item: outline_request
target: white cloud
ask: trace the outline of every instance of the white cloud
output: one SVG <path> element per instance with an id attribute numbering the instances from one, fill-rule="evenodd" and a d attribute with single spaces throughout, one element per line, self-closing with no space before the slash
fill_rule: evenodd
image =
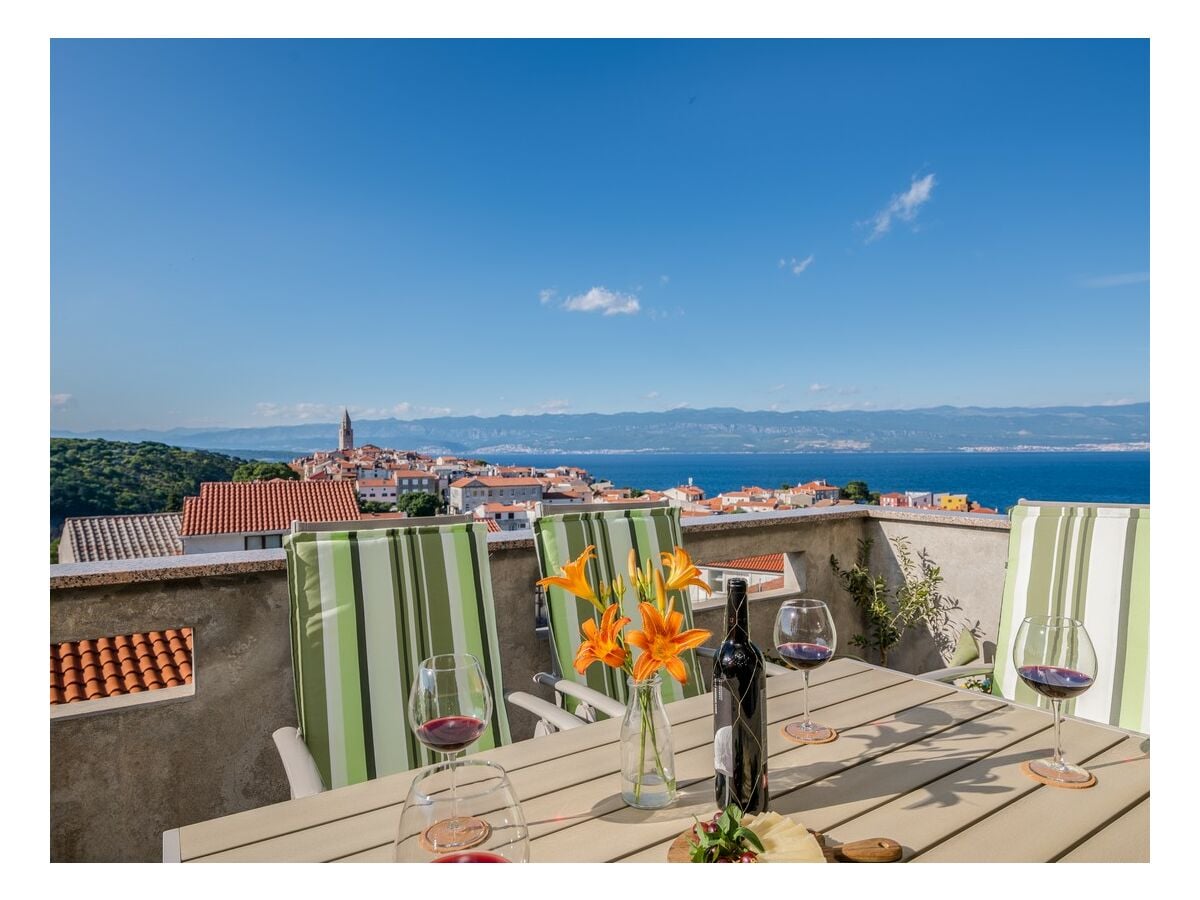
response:
<path id="1" fill-rule="evenodd" d="M 808 389 L 810 393 L 821 393 L 829 390 L 830 388 L 829 384 L 816 383 L 812 383 Z"/>
<path id="2" fill-rule="evenodd" d="M 539 299 L 540 303 L 544 304 L 548 303 L 556 296 L 557 292 L 556 290 L 547 288 L 539 291 Z"/>
<path id="3" fill-rule="evenodd" d="M 794 275 L 798 275 L 804 272 L 811 264 L 815 258 L 815 254 L 811 254 L 805 258 L 799 261 L 796 257 L 791 257 L 790 260 L 780 259 L 779 263 L 781 268 L 785 267 L 789 267 Z"/>
<path id="4" fill-rule="evenodd" d="M 660 275 L 660 283 L 663 285 L 667 285 L 670 281 L 670 277 L 665 274 Z"/>
<path id="5" fill-rule="evenodd" d="M 768 388 L 768 392 L 777 392 L 782 390 L 786 388 L 786 384 L 780 383 Z"/>
<path id="6" fill-rule="evenodd" d="M 691 405 L 687 401 L 678 403 L 669 408 L 671 409 L 680 409 L 687 408 Z"/>
<path id="7" fill-rule="evenodd" d="M 65 409 L 74 406 L 74 398 L 72 394 L 66 393 L 55 393 L 50 395 L 50 407 L 57 409 Z"/>
<path id="8" fill-rule="evenodd" d="M 912 222 L 923 205 L 931 199 L 933 189 L 936 183 L 935 175 L 932 173 L 920 179 L 913 178 L 909 189 L 903 193 L 894 195 L 888 205 L 873 216 L 868 222 L 872 227 L 872 232 L 866 241 L 871 242 L 889 232 L 894 220 Z"/>
<path id="9" fill-rule="evenodd" d="M 1137 284 L 1148 283 L 1151 275 L 1147 272 L 1130 272 L 1101 276 L 1085 279 L 1083 283 L 1085 287 L 1096 288 L 1101 288 Z"/>
<path id="10" fill-rule="evenodd" d="M 511 409 L 509 414 L 516 416 L 547 414 L 559 414 L 567 412 L 571 404 L 569 400 L 563 399 L 549 399 L 541 402 L 530 408 L 523 407 Z"/>
<path id="11" fill-rule="evenodd" d="M 623 314 L 636 314 L 642 309 L 637 296 L 611 291 L 603 287 L 594 287 L 586 293 L 570 297 L 562 304 L 562 308 L 569 311 L 588 312 L 601 312 L 604 316 Z"/>
<path id="12" fill-rule="evenodd" d="M 643 395 L 643 399 L 654 399 L 659 396 L 659 392 L 656 390 L 652 390 Z"/>
<path id="13" fill-rule="evenodd" d="M 365 407 L 353 405 L 346 407 L 335 404 L 308 402 L 286 403 L 260 402 L 255 405 L 255 415 L 260 418 L 284 422 L 337 422 L 345 408 L 353 419 L 372 419 L 395 418 L 408 419 L 450 415 L 452 408 L 415 405 L 405 400 L 388 407 Z"/>

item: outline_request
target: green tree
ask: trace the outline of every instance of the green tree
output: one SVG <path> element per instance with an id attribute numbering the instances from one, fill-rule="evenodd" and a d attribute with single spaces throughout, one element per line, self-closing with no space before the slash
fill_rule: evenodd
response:
<path id="1" fill-rule="evenodd" d="M 393 507 L 389 504 L 363 500 L 360 496 L 358 503 L 360 513 L 385 513 L 393 511 Z"/>
<path id="2" fill-rule="evenodd" d="M 644 490 L 637 488 L 631 488 L 631 499 L 641 498 L 644 494 Z"/>
<path id="3" fill-rule="evenodd" d="M 784 482 L 780 486 L 780 490 L 788 490 L 793 487 L 792 483 Z"/>
<path id="4" fill-rule="evenodd" d="M 50 560 L 51 564 L 58 564 L 58 554 L 60 539 L 55 539 L 51 540 L 50 545 Z"/>
<path id="5" fill-rule="evenodd" d="M 293 480 L 299 480 L 299 474 L 285 463 L 277 462 L 256 461 L 242 464 L 233 472 L 232 481 L 237 482 L 249 482 L 266 481 L 274 479 Z"/>
<path id="6" fill-rule="evenodd" d="M 948 609 L 957 608 L 957 603 L 944 598 L 938 587 L 944 579 L 924 549 L 914 558 L 907 538 L 901 536 L 891 539 L 903 581 L 892 591 L 883 576 L 869 572 L 869 558 L 873 541 L 869 538 L 859 539 L 855 564 L 846 570 L 841 569 L 837 556 L 830 555 L 830 564 L 834 574 L 855 604 L 864 613 L 868 633 L 853 635 L 850 640 L 850 645 L 875 650 L 879 655 L 881 665 L 887 665 L 888 651 L 899 642 L 907 628 L 920 622 L 925 622 L 934 638 L 940 642 L 944 637 L 944 627 L 949 621 Z"/>
<path id="7" fill-rule="evenodd" d="M 842 499 L 848 499 L 858 502 L 868 503 L 871 496 L 867 482 L 860 480 L 853 480 L 848 482 L 840 491 Z"/>
<path id="8" fill-rule="evenodd" d="M 397 509 L 412 517 L 423 517 L 436 515 L 442 506 L 442 501 L 438 496 L 427 492 L 413 492 L 399 496 L 397 502 Z"/>
<path id="9" fill-rule="evenodd" d="M 201 482 L 230 481 L 234 473 L 246 460 L 221 454 L 185 449 L 155 442 L 132 443 L 101 440 L 52 438 L 50 442 L 50 510 L 52 527 L 59 528 L 66 517 L 147 513 L 178 510 L 185 496 L 198 494 Z"/>

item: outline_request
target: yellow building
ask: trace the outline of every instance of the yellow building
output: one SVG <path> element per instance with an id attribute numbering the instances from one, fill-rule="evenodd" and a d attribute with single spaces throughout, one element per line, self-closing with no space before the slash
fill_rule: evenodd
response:
<path id="1" fill-rule="evenodd" d="M 937 500 L 937 508 L 942 510 L 965 511 L 969 510 L 968 496 L 965 494 L 939 494 Z"/>

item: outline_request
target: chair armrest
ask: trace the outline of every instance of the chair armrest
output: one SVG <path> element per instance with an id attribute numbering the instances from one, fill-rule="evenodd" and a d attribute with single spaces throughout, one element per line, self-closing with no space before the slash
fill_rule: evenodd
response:
<path id="1" fill-rule="evenodd" d="M 764 660 L 764 670 L 767 676 L 775 676 L 785 674 L 792 671 L 784 667 Z M 706 659 L 711 659 L 715 658 L 716 652 L 716 648 L 702 647 L 695 648 L 697 655 Z"/>
<path id="2" fill-rule="evenodd" d="M 561 731 L 569 730 L 584 725 L 583 721 L 559 707 L 547 701 L 525 692 L 511 691 L 505 694 L 506 700 L 512 705 L 525 710 L 548 722 Z"/>
<path id="3" fill-rule="evenodd" d="M 560 678 L 548 673 L 538 673 L 532 678 L 535 682 L 551 687 L 557 692 L 585 702 L 605 715 L 611 718 L 623 718 L 625 711 L 625 705 L 599 692 L 570 680 Z"/>
<path id="4" fill-rule="evenodd" d="M 297 728 L 291 727 L 283 727 L 276 730 L 272 735 L 280 756 L 289 784 L 292 799 L 297 799 L 323 792 L 325 788 L 315 763 Z"/>
<path id="5" fill-rule="evenodd" d="M 959 678 L 971 676 L 991 675 L 994 669 L 994 664 L 978 664 L 972 665 L 944 668 L 920 674 L 918 678 L 942 682 L 951 682 Z"/>

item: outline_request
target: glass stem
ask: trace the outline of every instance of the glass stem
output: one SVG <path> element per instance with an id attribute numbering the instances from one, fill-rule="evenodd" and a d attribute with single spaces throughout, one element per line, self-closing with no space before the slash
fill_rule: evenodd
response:
<path id="1" fill-rule="evenodd" d="M 1052 703 L 1054 718 L 1054 733 L 1055 735 L 1053 764 L 1058 768 L 1064 768 L 1064 763 L 1061 748 L 1061 714 L 1060 712 L 1061 700 L 1056 699 L 1052 699 Z"/>
<path id="2" fill-rule="evenodd" d="M 809 683 L 809 672 L 806 668 L 803 672 L 804 687 L 803 691 L 804 711 L 804 717 L 803 722 L 806 724 L 810 722 L 809 701 L 808 691 Z"/>
<path id="3" fill-rule="evenodd" d="M 450 826 L 452 829 L 457 830 L 459 826 L 459 799 L 457 795 L 456 782 L 457 770 L 456 761 L 458 753 L 451 753 L 446 755 L 450 764 L 450 773 L 452 804 L 452 816 Z"/>

